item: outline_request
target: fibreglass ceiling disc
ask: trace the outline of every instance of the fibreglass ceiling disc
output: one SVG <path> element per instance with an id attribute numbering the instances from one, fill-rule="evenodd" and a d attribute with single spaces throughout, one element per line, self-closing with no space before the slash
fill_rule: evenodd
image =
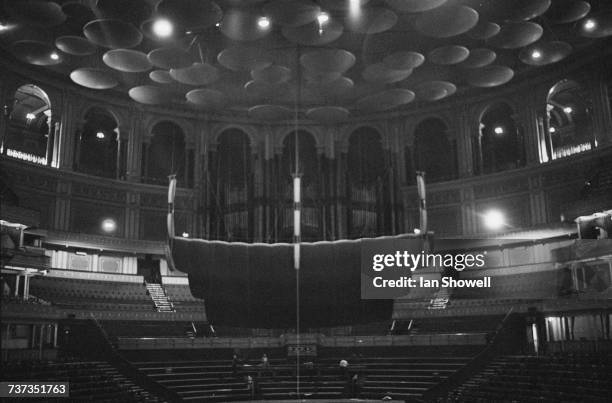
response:
<path id="1" fill-rule="evenodd" d="M 21 23 L 41 27 L 52 27 L 62 24 L 67 18 L 60 5 L 54 2 L 38 0 L 10 0 L 3 3 L 5 9 L 11 18 Z"/>
<path id="2" fill-rule="evenodd" d="M 541 15 L 548 10 L 551 4 L 551 0 L 513 0 L 511 3 L 506 0 L 497 0 L 499 2 L 499 10 L 507 10 L 504 14 L 507 19 L 514 21 L 524 21 L 532 19 Z"/>
<path id="3" fill-rule="evenodd" d="M 189 67 L 192 63 L 192 58 L 190 54 L 182 49 L 175 47 L 163 47 L 150 51 L 147 56 L 149 60 L 153 65 L 162 69 L 183 68 Z"/>
<path id="4" fill-rule="evenodd" d="M 304 54 L 300 58 L 300 62 L 305 69 L 320 72 L 345 72 L 355 64 L 356 58 L 351 52 L 341 49 L 321 49 Z"/>
<path id="5" fill-rule="evenodd" d="M 491 45 L 501 48 L 508 49 L 514 49 L 526 46 L 540 39 L 543 33 L 543 30 L 541 26 L 532 22 L 519 22 L 515 23 L 509 23 L 503 26 L 498 34 L 491 38 L 490 41 Z"/>
<path id="6" fill-rule="evenodd" d="M 353 18 L 349 15 L 345 20 L 345 25 L 349 30 L 360 33 L 371 34 L 380 33 L 388 30 L 394 26 L 397 23 L 398 17 L 396 13 L 386 8 L 381 7 L 363 8 L 358 18 Z"/>
<path id="7" fill-rule="evenodd" d="M 470 52 L 467 48 L 463 46 L 453 45 L 448 45 L 437 48 L 428 53 L 428 57 L 429 61 L 436 64 L 441 65 L 451 65 L 459 63 L 467 59 L 470 53 Z"/>
<path id="8" fill-rule="evenodd" d="M 254 80 L 264 82 L 270 84 L 279 84 L 288 81 L 291 77 L 291 69 L 283 66 L 275 65 L 270 66 L 260 69 L 251 71 L 251 76 Z"/>
<path id="9" fill-rule="evenodd" d="M 318 107 L 309 109 L 306 113 L 306 116 L 310 119 L 324 123 L 334 123 L 346 120 L 349 114 L 349 112 L 346 108 L 337 106 L 325 106 L 323 107 Z"/>
<path id="10" fill-rule="evenodd" d="M 173 78 L 170 75 L 168 71 L 164 70 L 154 70 L 149 73 L 149 78 L 153 81 L 157 83 L 164 84 L 170 84 L 175 82 Z"/>
<path id="11" fill-rule="evenodd" d="M 452 83 L 445 81 L 428 81 L 430 82 L 425 82 L 418 85 L 415 88 L 416 97 L 421 100 L 430 101 L 437 101 L 452 95 L 456 92 L 456 86 Z"/>
<path id="12" fill-rule="evenodd" d="M 479 21 L 477 25 L 473 29 L 469 31 L 468 35 L 475 39 L 481 40 L 485 40 L 490 38 L 498 34 L 501 28 L 498 24 L 492 22 L 484 21 Z"/>
<path id="13" fill-rule="evenodd" d="M 104 70 L 92 68 L 82 68 L 74 70 L 70 74 L 71 80 L 77 84 L 88 88 L 100 90 L 113 88 L 118 85 L 118 82 L 110 72 Z"/>
<path id="14" fill-rule="evenodd" d="M 391 69 L 400 70 L 406 70 L 413 69 L 420 66 L 425 60 L 425 57 L 421 54 L 416 52 L 408 51 L 399 51 L 387 56 L 383 60 L 383 64 Z"/>
<path id="15" fill-rule="evenodd" d="M 294 43 L 311 46 L 327 44 L 333 42 L 341 36 L 344 30 L 342 24 L 332 18 L 331 20 L 320 27 L 318 22 L 313 22 L 296 27 L 283 27 L 282 32 L 283 36 Z"/>
<path id="16" fill-rule="evenodd" d="M 216 90 L 210 89 L 197 89 L 190 91 L 186 94 L 186 98 L 188 102 L 199 108 L 210 110 L 219 109 L 223 108 L 228 102 L 227 97 L 221 92 Z"/>
<path id="17" fill-rule="evenodd" d="M 144 85 L 131 88 L 128 93 L 131 98 L 136 101 L 143 104 L 153 105 L 160 104 L 167 102 L 169 97 L 167 92 L 158 87 L 153 86 L 149 85 Z"/>
<path id="18" fill-rule="evenodd" d="M 345 0 L 318 0 L 317 4 L 320 4 L 323 10 L 349 10 L 352 2 L 353 3 L 361 8 L 370 2 L 370 0 L 353 0 L 349 1 Z"/>
<path id="19" fill-rule="evenodd" d="M 167 18 L 182 27 L 187 29 L 200 28 L 205 28 L 213 26 L 222 19 L 222 11 L 220 7 L 212 1 L 206 0 L 163 0 L 157 4 L 157 13 Z"/>
<path id="20" fill-rule="evenodd" d="M 282 26 L 296 27 L 302 25 L 315 21 L 321 10 L 319 6 L 313 2 L 308 0 L 274 0 L 264 6 L 263 9 L 264 14 L 269 17 L 274 24 L 278 24 Z"/>
<path id="21" fill-rule="evenodd" d="M 245 71 L 260 69 L 268 66 L 272 64 L 270 56 L 260 49 L 248 47 L 234 47 L 223 50 L 219 53 L 217 57 L 218 62 L 223 66 L 233 71 L 247 70 Z"/>
<path id="22" fill-rule="evenodd" d="M 524 63 L 535 66 L 540 66 L 555 63 L 562 60 L 572 52 L 572 46 L 566 42 L 556 41 L 545 42 L 539 41 L 521 50 L 518 58 Z"/>
<path id="23" fill-rule="evenodd" d="M 354 87 L 354 81 L 347 77 L 340 77 L 328 83 L 321 84 L 320 89 L 321 92 L 326 95 L 340 95 L 345 93 Z"/>
<path id="24" fill-rule="evenodd" d="M 454 6 L 444 7 L 423 13 L 417 17 L 415 24 L 417 30 L 427 36 L 439 38 L 446 38 L 458 35 L 468 31 L 474 27 L 478 23 L 479 15 L 477 11 L 469 7 L 460 5 L 461 6 Z"/>
<path id="25" fill-rule="evenodd" d="M 329 83 L 341 77 L 342 73 L 340 72 L 319 72 L 312 70 L 306 70 L 306 68 L 303 72 L 303 77 L 307 82 L 311 83 L 320 84 L 324 84 Z"/>
<path id="26" fill-rule="evenodd" d="M 359 109 L 373 111 L 381 111 L 391 109 L 412 102 L 415 98 L 415 93 L 406 89 L 391 89 L 364 97 L 357 101 L 356 106 Z"/>
<path id="27" fill-rule="evenodd" d="M 382 63 L 378 63 L 367 66 L 362 72 L 362 76 L 367 82 L 376 83 L 386 83 L 384 84 L 394 83 L 405 79 L 412 73 L 412 69 L 406 70 L 394 70 L 390 69 Z"/>
<path id="28" fill-rule="evenodd" d="M 469 70 L 467 73 L 467 82 L 473 86 L 487 88 L 502 85 L 510 81 L 514 75 L 514 71 L 510 68 L 506 66 L 494 65 L 485 66 L 485 67 Z"/>
<path id="29" fill-rule="evenodd" d="M 172 78 L 181 83 L 189 85 L 207 85 L 217 81 L 219 77 L 219 73 L 217 68 L 207 63 L 194 63 L 189 67 L 178 69 L 171 69 L 170 74 Z"/>
<path id="30" fill-rule="evenodd" d="M 262 38 L 272 31 L 269 29 L 263 29 L 258 26 L 258 20 L 263 16 L 248 9 L 242 9 L 239 8 L 227 10 L 220 24 L 220 29 L 223 34 L 229 38 L 238 41 L 250 41 L 257 40 Z"/>
<path id="31" fill-rule="evenodd" d="M 93 43 L 103 47 L 115 49 L 116 48 L 131 48 L 140 44 L 143 38 L 142 33 L 132 25 L 121 20 L 103 19 L 90 21 L 83 29 L 85 37 Z"/>
<path id="32" fill-rule="evenodd" d="M 591 5 L 587 1 L 569 0 L 555 0 L 544 16 L 552 22 L 558 24 L 571 23 L 579 20 L 586 16 L 591 9 Z"/>
<path id="33" fill-rule="evenodd" d="M 56 51 L 54 46 L 50 44 L 38 41 L 28 40 L 23 40 L 12 43 L 12 52 L 18 59 L 31 64 L 42 66 L 47 66 L 56 65 L 62 62 L 62 56 Z M 51 56 L 55 54 L 55 58 Z"/>
<path id="34" fill-rule="evenodd" d="M 257 105 L 249 108 L 248 113 L 250 117 L 256 119 L 266 121 L 272 121 L 292 119 L 293 115 L 293 111 L 285 107 L 276 105 Z"/>
<path id="35" fill-rule="evenodd" d="M 286 83 L 274 84 L 269 84 L 264 82 L 251 80 L 244 85 L 245 94 L 250 97 L 259 100 L 265 100 L 268 102 L 275 102 L 284 97 L 286 97 L 291 90 L 290 86 Z"/>
<path id="36" fill-rule="evenodd" d="M 77 36 L 61 36 L 56 39 L 55 42 L 56 47 L 65 53 L 77 56 L 81 56 L 90 55 L 96 52 L 96 46 L 83 37 Z"/>
<path id="37" fill-rule="evenodd" d="M 144 72 L 150 70 L 152 66 L 146 54 L 138 51 L 126 49 L 116 49 L 106 52 L 103 56 L 103 62 L 108 66 L 116 70 L 129 73 L 133 73 Z"/>
<path id="38" fill-rule="evenodd" d="M 590 16 L 578 25 L 580 25 L 579 32 L 581 36 L 592 38 L 599 38 L 606 37 L 612 35 L 612 12 L 607 12 L 609 13 Z M 589 22 L 589 26 L 585 25 Z"/>
<path id="39" fill-rule="evenodd" d="M 431 10 L 440 6 L 444 4 L 448 0 L 385 0 L 388 5 L 393 8 L 399 12 L 407 12 L 414 13 L 426 11 Z"/>
<path id="40" fill-rule="evenodd" d="M 481 48 L 470 50 L 470 56 L 458 65 L 461 67 L 466 68 L 474 68 L 483 67 L 490 64 L 495 60 L 497 56 L 495 52 L 489 49 Z"/>

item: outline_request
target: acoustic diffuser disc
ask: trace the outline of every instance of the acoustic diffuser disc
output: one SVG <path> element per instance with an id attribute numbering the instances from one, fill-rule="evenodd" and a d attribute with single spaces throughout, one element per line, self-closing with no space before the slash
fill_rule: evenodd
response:
<path id="1" fill-rule="evenodd" d="M 90 55 L 96 53 L 96 46 L 83 37 L 77 36 L 59 36 L 55 41 L 55 46 L 63 52 L 71 55 L 80 56 Z"/>
<path id="2" fill-rule="evenodd" d="M 306 112 L 306 116 L 310 119 L 324 123 L 335 123 L 343 121 L 347 119 L 349 112 L 346 108 L 337 106 L 322 106 L 324 107 L 311 108 Z"/>
<path id="3" fill-rule="evenodd" d="M 249 108 L 248 112 L 249 116 L 255 119 L 265 121 L 272 121 L 287 120 L 293 118 L 293 111 L 290 109 L 282 106 L 274 105 L 257 105 Z"/>
<path id="4" fill-rule="evenodd" d="M 142 33 L 132 25 L 121 20 L 107 19 L 100 19 L 89 22 L 83 29 L 85 37 L 93 43 L 100 46 L 113 49 L 120 48 L 132 48 L 140 44 L 143 38 Z"/>
<path id="5" fill-rule="evenodd" d="M 460 5 L 454 6 L 443 7 L 426 12 L 418 16 L 415 23 L 416 29 L 421 33 L 427 36 L 438 38 L 446 38 L 458 35 L 466 32 L 473 28 L 477 23 L 479 19 L 479 15 L 477 11 L 467 6 Z"/>
<path id="6" fill-rule="evenodd" d="M 398 70 L 408 70 L 413 69 L 420 66 L 425 61 L 425 57 L 421 54 L 416 52 L 410 51 L 401 51 L 393 53 L 387 56 L 383 59 L 383 64 L 391 69 Z"/>
<path id="7" fill-rule="evenodd" d="M 510 68 L 506 66 L 496 65 L 491 65 L 480 68 L 470 70 L 467 74 L 467 81 L 472 85 L 476 87 L 493 87 L 505 84 L 511 80 L 514 75 L 514 71 Z"/>
<path id="8" fill-rule="evenodd" d="M 80 68 L 71 72 L 70 75 L 71 80 L 77 84 L 92 89 L 101 90 L 113 88 L 118 85 L 118 82 L 113 75 L 113 74 L 105 70 L 93 68 Z"/>
<path id="9" fill-rule="evenodd" d="M 168 102 L 168 93 L 162 89 L 158 87 L 149 85 L 144 85 L 131 88 L 128 93 L 131 98 L 136 101 L 143 104 L 153 105 L 162 104 Z"/>
<path id="10" fill-rule="evenodd" d="M 384 0 L 388 5 L 394 9 L 399 12 L 405 12 L 414 13 L 426 11 L 431 10 L 445 4 L 447 0 Z"/>
<path id="11" fill-rule="evenodd" d="M 203 109 L 210 110 L 214 110 L 223 108 L 227 103 L 227 97 L 221 92 L 217 90 L 211 89 L 197 89 L 190 91 L 186 94 L 186 98 L 188 102 L 197 107 Z"/>
<path id="12" fill-rule="evenodd" d="M 147 56 L 150 62 L 155 66 L 166 70 L 174 68 L 175 69 L 189 67 L 193 61 L 191 55 L 186 51 L 177 47 L 168 46 L 156 49 L 149 52 Z"/>
<path id="13" fill-rule="evenodd" d="M 54 46 L 44 42 L 29 40 L 21 40 L 12 44 L 12 52 L 18 59 L 31 64 L 42 66 L 47 66 L 56 65 L 62 62 L 62 56 L 56 51 Z"/>
<path id="14" fill-rule="evenodd" d="M 152 66 L 146 54 L 138 51 L 126 49 L 116 49 L 106 52 L 103 56 L 103 62 L 108 66 L 116 70 L 128 73 L 135 73 L 144 72 L 150 70 Z"/>
<path id="15" fill-rule="evenodd" d="M 345 72 L 355 64 L 356 58 L 351 52 L 341 49 L 321 49 L 303 54 L 300 58 L 300 62 L 305 69 L 318 72 Z"/>

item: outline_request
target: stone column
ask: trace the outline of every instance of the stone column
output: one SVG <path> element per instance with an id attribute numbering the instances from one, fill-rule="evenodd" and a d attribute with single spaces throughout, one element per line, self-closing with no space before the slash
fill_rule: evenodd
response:
<path id="1" fill-rule="evenodd" d="M 457 139 L 456 156 L 458 164 L 458 177 L 463 178 L 473 176 L 475 172 L 474 165 L 473 145 L 472 141 L 479 135 L 478 130 L 478 123 L 473 121 L 476 119 L 474 112 L 468 107 L 464 105 L 460 107 L 460 108 L 456 117 Z"/>
<path id="2" fill-rule="evenodd" d="M 130 115 L 131 117 L 130 122 L 119 128 L 120 132 L 127 142 L 126 153 L 126 179 L 130 182 L 141 182 L 142 170 L 142 146 L 144 134 L 142 124 L 142 114 L 140 110 L 136 108 L 132 108 Z"/>
<path id="3" fill-rule="evenodd" d="M 587 82 L 588 90 L 591 95 L 592 101 L 592 107 L 590 111 L 593 127 L 593 134 L 598 147 L 612 143 L 612 119 L 608 94 L 607 80 L 606 73 L 611 74 L 608 72 L 598 71 L 590 75 Z"/>

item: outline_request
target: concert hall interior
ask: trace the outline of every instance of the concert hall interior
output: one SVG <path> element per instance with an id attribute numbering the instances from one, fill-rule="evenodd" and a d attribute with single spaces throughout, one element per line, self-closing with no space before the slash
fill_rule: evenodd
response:
<path id="1" fill-rule="evenodd" d="M 318 401 L 499 402 L 605 402 L 612 391 L 612 0 L 0 0 L 0 87 L 1 361 L 0 398 L 41 398 L 51 401 L 152 402 Z M 70 397 L 60 397 L 59 386 L 63 382 Z"/>

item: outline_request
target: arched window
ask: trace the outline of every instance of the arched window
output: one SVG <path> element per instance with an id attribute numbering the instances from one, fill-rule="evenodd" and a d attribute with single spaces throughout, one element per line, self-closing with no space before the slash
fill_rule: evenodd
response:
<path id="1" fill-rule="evenodd" d="M 448 129 L 445 123 L 441 120 L 437 118 L 427 118 L 421 122 L 416 126 L 414 136 L 414 159 L 416 170 L 426 172 L 426 182 L 436 182 L 448 180 L 456 178 L 458 172 L 456 165 L 455 145 L 450 140 L 447 135 Z"/>
<path id="2" fill-rule="evenodd" d="M 85 115 L 85 123 L 78 139 L 77 150 L 77 170 L 92 175 L 111 178 L 116 178 L 118 169 L 117 165 L 118 157 L 118 124 L 114 117 L 106 110 L 99 108 L 91 108 Z"/>
<path id="3" fill-rule="evenodd" d="M 185 136 L 181 127 L 174 123 L 169 121 L 164 121 L 156 124 L 152 129 L 150 143 L 144 145 L 143 157 L 147 160 L 143 163 L 144 171 L 144 181 L 151 184 L 164 185 L 168 185 L 168 176 L 174 173 L 177 177 L 177 185 L 180 187 L 189 187 L 187 171 L 188 167 L 186 152 Z"/>
<path id="4" fill-rule="evenodd" d="M 52 115 L 51 105 L 48 95 L 40 88 L 32 84 L 27 84 L 18 88 L 14 96 L 14 101 L 10 107 L 10 111 L 7 134 L 2 145 L 2 152 L 8 156 L 43 165 L 50 164 L 53 154 L 54 131 L 51 123 Z"/>
<path id="5" fill-rule="evenodd" d="M 301 191 L 302 205 L 301 220 L 302 224 L 301 229 L 302 239 L 306 241 L 321 240 L 320 225 L 319 174 L 316 142 L 313 136 L 305 131 L 298 131 L 297 136 L 299 161 L 299 172 L 301 176 Z M 284 138 L 279 177 L 279 195 L 283 201 L 281 240 L 288 241 L 292 240 L 293 228 L 293 176 L 295 172 L 296 142 L 296 135 L 294 131 Z"/>
<path id="6" fill-rule="evenodd" d="M 213 217 L 216 221 L 218 237 L 230 241 L 252 241 L 249 233 L 252 218 L 249 214 L 250 208 L 252 176 L 251 161 L 251 148 L 248 136 L 242 131 L 238 129 L 230 129 L 223 132 L 219 137 L 218 154 L 215 179 L 218 183 L 212 191 L 216 194 L 214 198 L 216 204 L 215 208 L 216 212 Z"/>
<path id="7" fill-rule="evenodd" d="M 512 169 L 524 166 L 525 162 L 524 154 L 523 143 L 513 116 L 514 112 L 512 108 L 505 103 L 498 103 L 488 107 L 481 117 L 479 127 L 478 149 L 479 163 L 479 172 L 486 174 Z"/>
<path id="8" fill-rule="evenodd" d="M 354 238 L 376 236 L 384 233 L 385 202 L 384 198 L 386 185 L 386 178 L 385 159 L 380 135 L 375 129 L 368 127 L 361 127 L 351 134 L 349 141 L 347 169 L 348 193 L 350 206 L 348 213 L 348 219 L 349 237 Z"/>
<path id="9" fill-rule="evenodd" d="M 596 147 L 590 112 L 591 108 L 591 100 L 588 92 L 576 82 L 571 80 L 562 80 L 553 86 L 549 92 L 547 99 L 546 129 L 547 145 L 547 151 L 553 160 L 589 150 Z"/>

